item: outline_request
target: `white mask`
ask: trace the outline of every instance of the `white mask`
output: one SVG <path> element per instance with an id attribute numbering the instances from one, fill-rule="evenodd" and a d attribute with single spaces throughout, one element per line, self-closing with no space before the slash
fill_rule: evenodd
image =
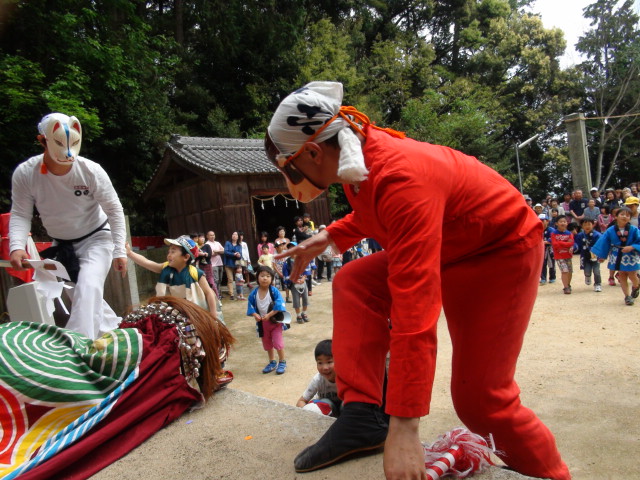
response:
<path id="1" fill-rule="evenodd" d="M 80 151 L 82 136 L 81 126 L 79 121 L 76 117 L 72 117 L 59 113 L 52 113 L 45 116 L 38 125 L 38 130 L 45 138 L 48 153 L 52 160 L 58 164 L 67 166 L 72 164 L 76 159 Z"/>

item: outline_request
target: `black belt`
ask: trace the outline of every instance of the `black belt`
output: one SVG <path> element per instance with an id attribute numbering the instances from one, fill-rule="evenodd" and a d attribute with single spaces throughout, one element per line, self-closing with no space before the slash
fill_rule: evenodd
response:
<path id="1" fill-rule="evenodd" d="M 74 239 L 66 240 L 53 238 L 58 244 L 48 248 L 39 253 L 42 258 L 50 258 L 60 262 L 66 269 L 72 282 L 76 283 L 77 281 L 80 268 L 79 261 L 75 253 L 73 246 L 74 243 L 77 243 L 88 238 L 101 230 L 109 231 L 111 229 L 105 228 L 109 220 L 105 220 L 99 227 L 84 236 Z"/>

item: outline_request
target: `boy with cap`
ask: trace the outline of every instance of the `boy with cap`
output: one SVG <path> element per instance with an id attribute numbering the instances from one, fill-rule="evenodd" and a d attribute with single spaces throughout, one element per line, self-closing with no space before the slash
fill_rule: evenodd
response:
<path id="1" fill-rule="evenodd" d="M 639 213 L 638 209 L 640 202 L 639 198 L 632 196 L 628 196 L 623 204 L 630 209 L 631 215 L 630 224 L 636 227 L 639 227 L 638 218 Z"/>
<path id="2" fill-rule="evenodd" d="M 122 206 L 107 174 L 99 164 L 79 156 L 83 131 L 78 119 L 59 113 L 52 113 L 45 116 L 38 125 L 38 140 L 44 149 L 44 153 L 30 158 L 17 167 L 12 176 L 12 202 L 10 222 L 10 260 L 14 268 L 23 269 L 22 264 L 28 257 L 25 247 L 35 206 L 49 235 L 53 238 L 53 247 L 41 253 L 44 258 L 55 258 L 65 266 L 75 286 L 72 292 L 72 309 L 66 328 L 79 332 L 93 339 L 117 327 L 119 319 L 103 298 L 104 283 L 111 267 L 125 275 L 127 266 L 125 250 L 125 221 Z"/>
<path id="3" fill-rule="evenodd" d="M 127 256 L 136 264 L 150 271 L 160 274 L 156 287 L 156 295 L 160 296 L 169 295 L 188 300 L 204 308 L 208 307 L 209 312 L 218 320 L 217 312 L 219 305 L 215 293 L 209 285 L 204 272 L 190 264 L 195 261 L 199 246 L 188 236 L 184 235 L 175 239 L 164 239 L 165 244 L 169 246 L 167 257 L 167 262 L 161 264 L 153 261 L 135 252 L 126 244 Z M 197 288 L 200 288 L 206 300 L 206 305 L 199 301 L 200 293 Z"/>
<path id="4" fill-rule="evenodd" d="M 344 403 L 343 413 L 316 444 L 302 451 L 294 460 L 296 471 L 309 471 L 328 466 L 352 453 L 376 449 L 384 445 L 384 468 L 387 478 L 424 478 L 424 454 L 418 433 L 420 418 L 428 413 L 435 370 L 437 321 L 443 306 L 453 343 L 452 398 L 460 419 L 475 433 L 493 435 L 498 453 L 510 468 L 527 475 L 566 480 L 571 476 L 556 447 L 553 435 L 532 412 L 521 405 L 514 377 L 515 366 L 536 295 L 542 260 L 542 224 L 517 190 L 493 170 L 473 158 L 448 148 L 415 141 L 398 132 L 373 126 L 366 116 L 352 107 L 342 107 L 342 84 L 331 82 L 312 82 L 284 99 L 273 116 L 265 140 L 266 155 L 281 170 L 295 199 L 306 203 L 322 193 L 331 183 L 341 182 L 354 211 L 285 254 L 296 259 L 292 273 L 294 277 L 331 243 L 341 252 L 365 237 L 374 237 L 385 250 L 345 265 L 333 281 L 334 331 L 333 345 L 339 394 Z M 381 408 L 387 351 L 390 355 L 385 403 L 390 423 Z M 488 285 L 485 272 L 493 270 L 496 279 Z M 476 229 L 482 233 L 470 239 L 469 229 Z M 352 285 L 366 285 L 367 295 Z M 459 202 L 460 191 L 464 191 L 467 202 Z M 465 292 L 465 302 L 460 301 L 461 287 Z"/>

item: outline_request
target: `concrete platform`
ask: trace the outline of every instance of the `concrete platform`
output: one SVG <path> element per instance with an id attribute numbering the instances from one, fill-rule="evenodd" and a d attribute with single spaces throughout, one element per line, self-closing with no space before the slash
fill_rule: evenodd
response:
<path id="1" fill-rule="evenodd" d="M 367 478 L 371 480 L 384 479 L 381 453 L 347 461 L 319 471 L 302 474 L 294 472 L 293 459 L 301 449 L 315 442 L 334 420 L 330 418 L 230 388 L 216 394 L 204 408 L 184 415 L 123 458 L 92 477 L 97 480 L 162 480 L 187 477 L 191 480 L 236 479 L 298 479 L 303 480 Z M 525 480 L 530 478 L 496 467 L 473 477 L 482 480 Z"/>

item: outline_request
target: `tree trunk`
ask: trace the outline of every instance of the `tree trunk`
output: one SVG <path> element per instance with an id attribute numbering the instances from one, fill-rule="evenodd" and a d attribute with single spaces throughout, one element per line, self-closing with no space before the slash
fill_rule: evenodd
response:
<path id="1" fill-rule="evenodd" d="M 175 29 L 175 39 L 178 44 L 183 45 L 184 43 L 183 15 L 183 0 L 174 0 Z"/>

